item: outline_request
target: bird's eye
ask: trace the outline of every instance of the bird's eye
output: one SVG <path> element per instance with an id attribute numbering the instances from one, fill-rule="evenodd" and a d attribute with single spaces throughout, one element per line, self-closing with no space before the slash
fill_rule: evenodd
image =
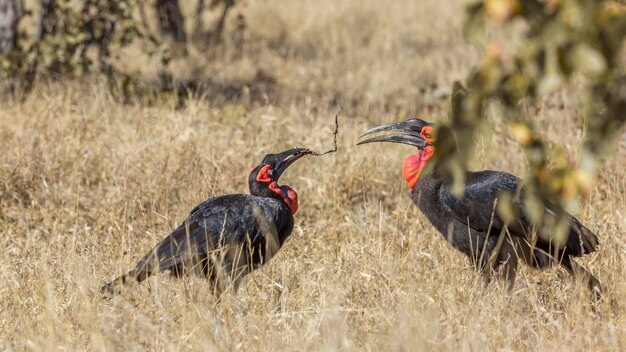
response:
<path id="1" fill-rule="evenodd" d="M 433 143 L 434 141 L 433 133 L 432 132 L 433 128 L 429 126 L 424 126 L 426 127 L 423 127 L 420 133 L 420 134 L 424 139 L 428 143 Z"/>

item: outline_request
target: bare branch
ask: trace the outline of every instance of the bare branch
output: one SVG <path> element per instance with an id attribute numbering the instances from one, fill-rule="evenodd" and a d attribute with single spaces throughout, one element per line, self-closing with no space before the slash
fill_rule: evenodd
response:
<path id="1" fill-rule="evenodd" d="M 338 149 L 337 144 L 337 136 L 339 131 L 338 114 L 335 117 L 335 129 L 333 133 L 333 147 L 330 149 L 324 152 L 320 153 L 307 148 L 305 152 L 306 154 L 316 156 L 320 156 L 331 153 L 337 152 Z"/>

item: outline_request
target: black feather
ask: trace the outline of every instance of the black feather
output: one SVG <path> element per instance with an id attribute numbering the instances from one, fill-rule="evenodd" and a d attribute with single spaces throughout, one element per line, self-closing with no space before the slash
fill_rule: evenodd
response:
<path id="1" fill-rule="evenodd" d="M 494 269 L 501 265 L 508 265 L 507 280 L 512 286 L 519 257 L 531 266 L 543 268 L 559 263 L 571 273 L 575 271 L 582 272 L 587 278 L 590 287 L 601 291 L 598 280 L 583 268 L 574 264 L 572 257 L 578 257 L 596 251 L 598 244 L 598 237 L 584 226 L 574 217 L 564 212 L 560 213 L 569 223 L 568 238 L 560 248 L 551 238 L 552 234 L 538 232 L 530 219 L 529 213 L 520 180 L 516 177 L 507 173 L 494 171 L 467 172 L 462 195 L 457 197 L 453 194 L 450 186 L 432 172 L 421 176 L 412 191 L 413 199 L 432 224 L 454 247 L 470 257 L 477 266 L 489 270 L 488 261 L 495 258 Z M 497 211 L 496 202 L 503 192 L 508 192 L 513 195 L 513 212 L 519 216 L 516 222 L 507 224 Z M 544 213 L 553 216 L 561 211 L 556 205 L 549 203 L 545 205 Z M 499 244 L 501 234 L 506 240 Z"/>
<path id="2" fill-rule="evenodd" d="M 201 273 L 212 280 L 215 289 L 219 292 L 228 286 L 236 289 L 243 276 L 267 262 L 277 253 L 293 230 L 294 220 L 292 213 L 297 210 L 297 196 L 293 190 L 277 184 L 278 179 L 288 166 L 309 153 L 307 149 L 295 148 L 276 154 L 269 154 L 265 156 L 262 163 L 253 169 L 248 178 L 251 195 L 237 194 L 220 196 L 208 199 L 194 208 L 186 220 L 144 256 L 129 273 L 114 280 L 102 287 L 103 293 L 112 294 L 119 292 L 121 286 L 131 279 L 140 282 L 150 276 L 163 271 L 171 271 L 175 276 L 191 272 Z"/>

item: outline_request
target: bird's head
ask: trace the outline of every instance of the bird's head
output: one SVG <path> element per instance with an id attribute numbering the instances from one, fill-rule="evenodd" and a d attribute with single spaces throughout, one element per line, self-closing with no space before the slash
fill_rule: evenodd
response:
<path id="1" fill-rule="evenodd" d="M 413 118 L 405 121 L 386 124 L 370 129 L 358 137 L 362 138 L 376 133 L 389 131 L 402 132 L 397 134 L 380 135 L 361 140 L 357 145 L 376 142 L 385 142 L 398 143 L 410 145 L 418 148 L 417 154 L 412 155 L 405 159 L 403 170 L 403 176 L 407 181 L 411 189 L 415 186 L 423 169 L 428 161 L 433 155 L 435 151 L 434 142 L 435 144 L 434 128 L 431 124 L 423 120 L 417 118 Z"/>
<path id="2" fill-rule="evenodd" d="M 304 148 L 295 148 L 276 154 L 267 154 L 259 165 L 253 168 L 249 175 L 248 179 L 250 192 L 252 195 L 276 198 L 284 202 L 289 208 L 294 215 L 298 208 L 298 203 L 297 194 L 293 189 L 288 186 L 281 186 L 277 183 L 280 177 L 288 167 L 303 156 L 310 154 L 309 150 Z"/>

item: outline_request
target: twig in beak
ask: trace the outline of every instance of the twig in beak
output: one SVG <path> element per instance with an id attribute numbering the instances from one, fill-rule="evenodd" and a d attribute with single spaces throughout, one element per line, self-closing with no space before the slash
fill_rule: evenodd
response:
<path id="1" fill-rule="evenodd" d="M 338 114 L 336 114 L 335 119 L 335 129 L 333 133 L 333 147 L 330 149 L 324 152 L 320 153 L 307 148 L 308 149 L 304 152 L 308 155 L 317 156 L 321 156 L 327 154 L 336 152 L 338 150 L 337 143 L 337 136 L 339 131 Z"/>

